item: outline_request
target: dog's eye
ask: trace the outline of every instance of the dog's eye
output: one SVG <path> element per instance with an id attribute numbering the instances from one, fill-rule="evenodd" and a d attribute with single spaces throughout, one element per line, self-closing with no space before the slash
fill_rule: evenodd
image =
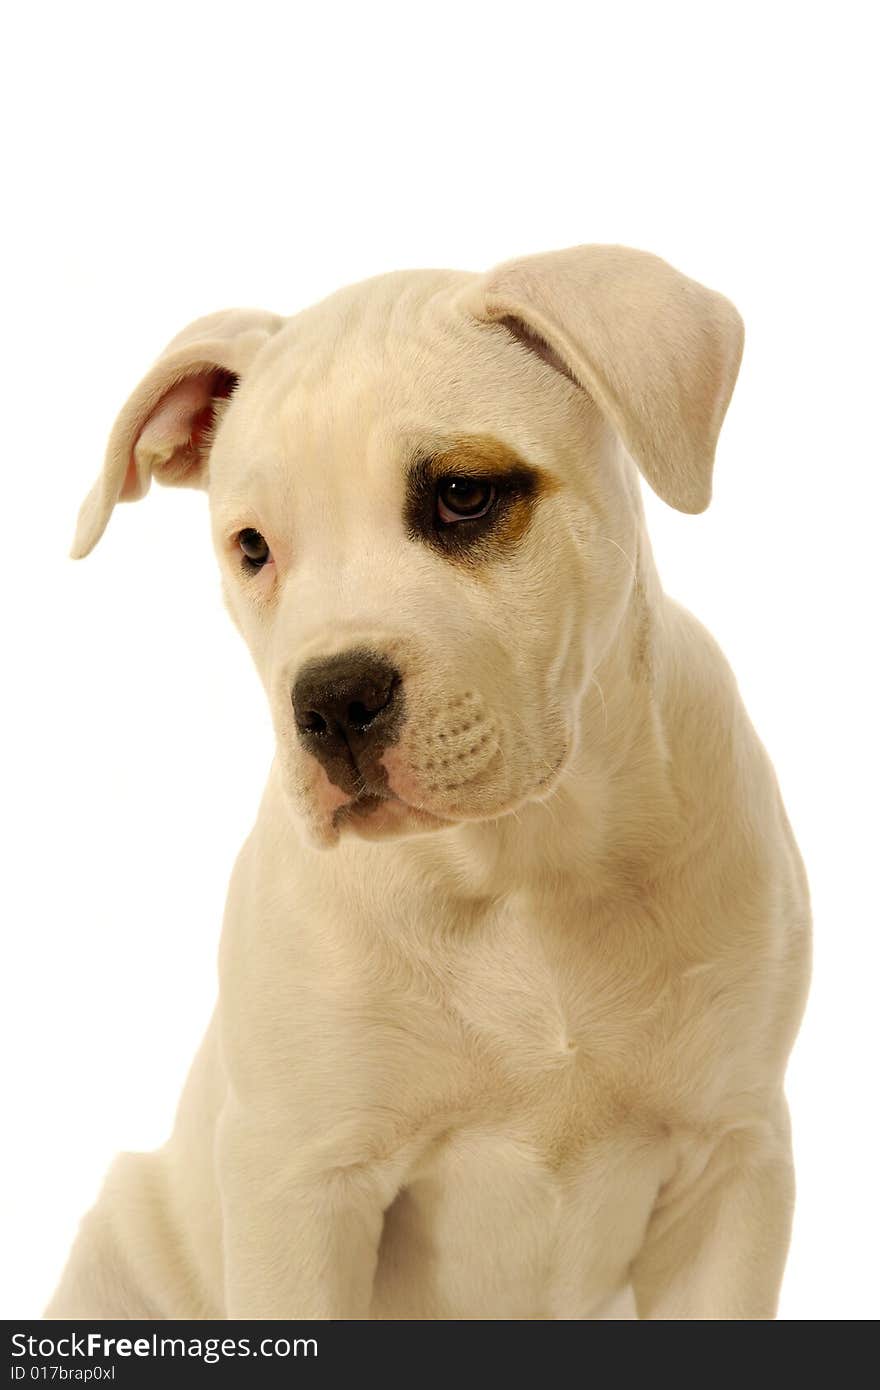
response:
<path id="1" fill-rule="evenodd" d="M 437 487 L 437 516 L 444 526 L 469 519 L 476 519 L 487 515 L 496 497 L 496 486 L 488 480 L 474 477 L 460 476 L 441 479 Z"/>
<path id="2" fill-rule="evenodd" d="M 251 528 L 246 528 L 239 533 L 237 539 L 243 558 L 245 566 L 252 571 L 260 570 L 271 558 L 271 553 L 267 542 L 261 533 Z"/>

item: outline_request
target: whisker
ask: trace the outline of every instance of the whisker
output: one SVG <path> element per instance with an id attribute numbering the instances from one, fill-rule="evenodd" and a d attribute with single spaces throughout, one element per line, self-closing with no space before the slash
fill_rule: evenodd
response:
<path id="1" fill-rule="evenodd" d="M 607 705 L 603 690 L 595 674 L 591 678 L 591 684 L 595 686 L 599 693 L 602 704 L 604 720 L 604 730 L 607 735 L 608 723 L 608 718 Z"/>
<path id="2" fill-rule="evenodd" d="M 598 539 L 603 540 L 612 545 L 619 551 L 630 567 L 634 578 L 636 577 L 637 573 L 636 565 L 634 561 L 623 549 L 618 542 L 609 537 L 599 535 Z"/>

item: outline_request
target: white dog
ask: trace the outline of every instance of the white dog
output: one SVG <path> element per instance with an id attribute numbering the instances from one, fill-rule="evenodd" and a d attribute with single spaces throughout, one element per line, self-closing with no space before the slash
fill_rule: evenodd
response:
<path id="1" fill-rule="evenodd" d="M 233 871 L 221 948 L 219 1006 L 189 1077 L 171 1139 L 160 1152 L 119 1157 L 83 1225 L 48 1316 L 67 1318 L 586 1319 L 633 1315 L 656 1319 L 772 1319 L 791 1228 L 793 1177 L 783 1079 L 809 976 L 809 906 L 804 874 L 767 756 L 748 721 L 726 661 L 701 625 L 662 594 L 646 536 L 636 467 L 671 506 L 697 513 L 709 504 L 714 448 L 739 367 L 743 328 L 733 305 L 648 254 L 617 247 L 587 246 L 510 262 L 485 275 L 438 271 L 392 273 L 343 290 L 290 320 L 252 309 L 201 318 L 175 339 L 124 406 L 111 435 L 104 472 L 81 512 L 74 554 L 85 555 L 99 539 L 117 500 L 142 497 L 151 481 L 206 487 L 227 604 L 251 651 L 270 700 L 278 748 L 255 827 Z"/>

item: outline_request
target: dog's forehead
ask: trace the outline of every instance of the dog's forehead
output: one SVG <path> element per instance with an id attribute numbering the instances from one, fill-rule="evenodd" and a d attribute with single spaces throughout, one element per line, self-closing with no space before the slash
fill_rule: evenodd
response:
<path id="1" fill-rule="evenodd" d="M 548 417 L 547 385 L 528 363 L 523 370 L 521 348 L 498 326 L 477 322 L 464 306 L 465 295 L 476 277 L 463 271 L 407 271 L 381 276 L 344 289 L 292 318 L 262 353 L 240 395 L 239 408 L 230 412 L 230 439 L 238 455 L 246 453 L 252 472 L 277 476 L 294 470 L 300 490 L 319 483 L 324 490 L 357 474 L 375 485 L 398 485 L 403 458 L 460 436 L 498 438 L 527 454 L 536 443 L 536 431 Z"/>
<path id="2" fill-rule="evenodd" d="M 380 276 L 340 290 L 327 299 L 294 316 L 264 352 L 256 368 L 271 387 L 273 403 L 282 418 L 311 400 L 320 406 L 329 398 L 338 403 L 370 392 L 388 407 L 414 383 L 429 391 L 431 377 L 449 375 L 443 369 L 444 362 L 466 350 L 467 332 L 474 324 L 457 308 L 461 292 L 473 277 L 461 272 L 409 271 Z"/>

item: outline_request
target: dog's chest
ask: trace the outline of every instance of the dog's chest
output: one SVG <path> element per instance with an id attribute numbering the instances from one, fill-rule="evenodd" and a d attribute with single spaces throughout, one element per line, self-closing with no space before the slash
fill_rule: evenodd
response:
<path id="1" fill-rule="evenodd" d="M 463 1051 L 449 1066 L 462 1068 L 461 1104 L 429 1143 L 387 1218 L 377 1286 L 378 1316 L 445 1317 L 585 1317 L 625 1281 L 627 1266 L 640 1244 L 657 1192 L 675 1167 L 675 1141 L 649 1059 L 665 1035 L 668 1000 L 654 994 L 656 965 L 637 965 L 638 951 L 618 953 L 573 924 L 510 911 L 437 966 L 442 1006 L 456 1023 Z"/>

